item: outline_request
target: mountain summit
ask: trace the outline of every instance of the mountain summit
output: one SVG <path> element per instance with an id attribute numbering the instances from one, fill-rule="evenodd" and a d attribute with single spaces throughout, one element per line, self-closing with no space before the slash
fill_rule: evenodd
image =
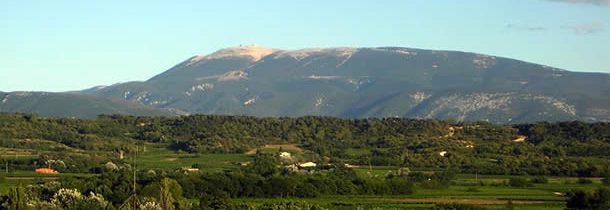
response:
<path id="1" fill-rule="evenodd" d="M 226 58 L 235 57 L 243 57 L 251 59 L 252 62 L 255 62 L 268 55 L 278 51 L 277 49 L 267 48 L 261 47 L 254 45 L 247 45 L 231 48 L 227 48 L 219 50 L 211 54 L 203 56 L 200 55 L 192 57 L 187 65 L 192 65 L 198 63 L 202 61 L 209 60 Z"/>

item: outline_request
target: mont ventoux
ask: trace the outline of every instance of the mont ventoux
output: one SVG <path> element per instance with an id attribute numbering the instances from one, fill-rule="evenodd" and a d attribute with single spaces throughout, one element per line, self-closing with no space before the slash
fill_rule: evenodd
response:
<path id="1" fill-rule="evenodd" d="M 579 120 L 590 121 L 610 121 L 610 74 L 576 72 L 500 57 L 464 52 L 427 50 L 397 47 L 357 48 L 334 48 L 287 50 L 250 45 L 223 49 L 208 55 L 191 57 L 166 71 L 145 81 L 136 81 L 96 87 L 80 91 L 59 93 L 39 92 L 0 92 L 0 111 L 36 113 L 44 116 L 90 118 L 100 114 L 150 115 L 219 114 L 265 116 L 301 116 L 310 115 L 354 118 L 367 117 L 398 117 L 452 119 L 460 121 L 487 121 L 497 123 L 517 123 L 521 122 Z"/>

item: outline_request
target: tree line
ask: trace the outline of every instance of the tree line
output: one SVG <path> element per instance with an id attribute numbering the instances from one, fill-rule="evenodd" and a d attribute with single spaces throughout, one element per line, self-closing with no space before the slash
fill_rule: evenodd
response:
<path id="1" fill-rule="evenodd" d="M 607 175 L 610 167 L 606 160 L 610 153 L 610 126 L 609 122 L 587 123 L 578 121 L 566 122 L 542 122 L 512 125 L 497 125 L 484 122 L 455 122 L 450 120 L 386 118 L 348 119 L 330 117 L 262 118 L 243 116 L 197 115 L 174 117 L 139 117 L 115 115 L 103 115 L 94 120 L 41 118 L 33 114 L 16 114 L 2 113 L 0 117 L 0 146 L 15 148 L 33 148 L 44 151 L 41 159 L 20 160 L 3 157 L 17 167 L 25 168 L 44 165 L 46 159 L 66 159 L 67 171 L 80 172 L 90 171 L 95 167 L 107 162 L 109 154 L 121 151 L 128 153 L 133 150 L 133 142 L 147 142 L 168 144 L 170 149 L 196 153 L 239 153 L 268 144 L 292 143 L 296 144 L 317 155 L 322 160 L 364 165 L 398 166 L 416 168 L 456 168 L 464 172 L 491 174 L 519 174 L 585 176 L 602 176 Z M 524 141 L 514 141 L 520 136 L 524 136 Z"/>

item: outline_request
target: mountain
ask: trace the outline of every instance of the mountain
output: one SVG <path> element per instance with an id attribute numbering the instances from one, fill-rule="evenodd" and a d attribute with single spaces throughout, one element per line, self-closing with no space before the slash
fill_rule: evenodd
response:
<path id="1" fill-rule="evenodd" d="M 160 108 L 171 108 L 193 113 L 250 115 L 259 116 L 288 116 L 321 115 L 345 117 L 396 117 L 452 119 L 470 121 L 482 120 L 498 123 L 511 123 L 547 120 L 552 121 L 565 120 L 610 121 L 610 74 L 573 72 L 546 66 L 495 56 L 453 51 L 441 51 L 391 47 L 367 48 L 340 48 L 285 50 L 250 46 L 240 47 L 223 49 L 206 56 L 195 56 L 146 81 L 125 83 L 88 90 L 82 93 L 108 97 L 120 97 L 128 101 Z"/>
<path id="2" fill-rule="evenodd" d="M 98 115 L 103 114 L 116 114 L 146 116 L 169 116 L 177 114 L 169 110 L 164 110 L 130 102 L 118 99 L 112 99 L 104 97 L 70 93 L 27 92 L 14 92 L 8 93 L 0 92 L 0 112 L 9 112 L 36 113 L 43 116 L 54 117 L 94 118 Z"/>

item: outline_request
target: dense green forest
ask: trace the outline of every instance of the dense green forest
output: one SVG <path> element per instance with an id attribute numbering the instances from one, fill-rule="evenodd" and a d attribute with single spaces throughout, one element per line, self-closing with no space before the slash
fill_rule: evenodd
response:
<path id="1" fill-rule="evenodd" d="M 129 153 L 137 142 L 167 143 L 170 149 L 194 153 L 240 153 L 268 144 L 294 143 L 313 153 L 312 161 L 322 163 L 346 163 L 357 165 L 397 166 L 415 168 L 453 168 L 463 172 L 475 172 L 483 174 L 520 174 L 586 176 L 601 176 L 608 173 L 609 165 L 607 158 L 610 154 L 610 124 L 606 122 L 586 123 L 577 121 L 550 123 L 546 122 L 512 125 L 496 125 L 483 122 L 461 123 L 450 121 L 405 119 L 401 118 L 367 119 L 347 119 L 323 117 L 277 118 L 260 118 L 240 116 L 218 116 L 198 115 L 179 117 L 137 117 L 113 115 L 101 116 L 94 120 L 68 119 L 48 119 L 29 114 L 0 114 L 0 147 L 36 149 L 50 151 L 36 159 L 24 160 L 5 158 L 13 166 L 26 169 L 44 166 L 48 160 L 62 159 L 66 166 L 63 171 L 83 172 L 92 171 L 120 151 Z M 69 153 L 61 151 L 75 151 Z"/>
<path id="2" fill-rule="evenodd" d="M 497 125 L 484 122 L 465 122 L 395 118 L 348 119 L 325 117 L 277 118 L 260 118 L 241 116 L 198 115 L 177 117 L 140 117 L 113 115 L 103 115 L 94 120 L 41 118 L 35 114 L 0 114 L 0 160 L 9 172 L 30 171 L 42 167 L 51 167 L 63 173 L 74 173 L 80 176 L 62 176 L 56 181 L 38 181 L 27 186 L 13 187 L 6 195 L 0 196 L 0 209 L 131 209 L 131 197 L 135 188 L 141 200 L 137 201 L 139 209 L 324 209 L 317 205 L 304 202 L 274 202 L 257 205 L 230 201 L 234 199 L 253 198 L 314 198 L 327 196 L 412 195 L 419 189 L 430 190 L 443 190 L 454 184 L 457 174 L 474 174 L 534 176 L 534 178 L 513 178 L 504 182 L 496 182 L 491 185 L 520 188 L 548 182 L 545 176 L 607 177 L 601 180 L 608 185 L 610 146 L 610 124 L 605 122 L 594 123 L 568 122 Z M 134 173 L 135 157 L 152 145 L 160 146 L 167 150 L 196 157 L 212 154 L 248 154 L 248 160 L 237 159 L 221 171 L 190 173 L 175 167 L 140 168 Z M 608 204 L 608 190 L 601 188 L 596 191 L 569 191 L 567 207 L 577 209 L 581 207 L 604 209 Z M 263 152 L 267 145 L 293 145 L 302 150 L 291 162 L 281 158 L 277 152 L 290 149 L 279 146 L 279 151 Z M 368 168 L 373 166 L 399 169 L 379 175 L 358 175 L 353 167 Z M 452 204 L 438 204 L 432 209 L 482 209 L 476 206 Z M 298 163 L 307 161 L 317 163 L 313 168 L 298 167 Z M 196 163 L 187 168 L 204 169 L 203 165 Z M 475 182 L 471 186 L 486 186 L 491 184 Z M 478 189 L 470 186 L 466 192 L 475 193 Z M 580 182 L 586 184 L 592 181 L 583 178 Z"/>

